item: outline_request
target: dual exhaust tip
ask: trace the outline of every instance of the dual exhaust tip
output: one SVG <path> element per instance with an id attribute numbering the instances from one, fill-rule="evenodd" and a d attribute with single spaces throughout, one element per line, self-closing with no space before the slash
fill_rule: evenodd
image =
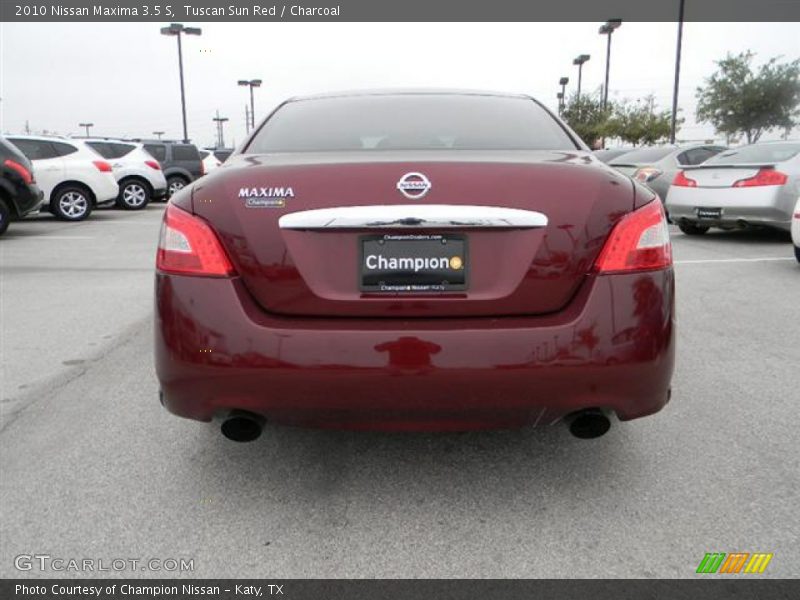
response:
<path id="1" fill-rule="evenodd" d="M 265 422 L 264 418 L 259 415 L 245 411 L 233 411 L 225 418 L 221 426 L 221 432 L 227 439 L 241 443 L 254 441 L 259 438 L 263 430 Z M 609 431 L 611 423 L 606 413 L 599 409 L 587 409 L 572 414 L 566 419 L 571 434 L 580 439 L 593 439 L 601 437 Z"/>

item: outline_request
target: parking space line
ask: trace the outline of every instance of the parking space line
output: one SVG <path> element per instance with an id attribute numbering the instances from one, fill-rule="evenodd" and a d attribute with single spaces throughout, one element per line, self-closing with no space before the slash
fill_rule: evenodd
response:
<path id="1" fill-rule="evenodd" d="M 756 258 L 742 258 L 720 259 L 707 259 L 685 260 L 680 260 L 674 261 L 674 264 L 695 264 L 718 263 L 728 263 L 751 262 L 791 261 L 797 260 L 795 258 L 789 257 L 760 257 Z"/>
<path id="2" fill-rule="evenodd" d="M 32 234 L 34 235 L 16 236 L 8 239 L 18 239 L 41 238 L 47 240 L 88 240 L 95 239 L 95 236 L 57 236 L 46 234 Z"/>

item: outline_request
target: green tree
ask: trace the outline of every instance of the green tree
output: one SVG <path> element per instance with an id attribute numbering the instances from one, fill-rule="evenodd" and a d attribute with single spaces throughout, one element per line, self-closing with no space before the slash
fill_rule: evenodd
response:
<path id="1" fill-rule="evenodd" d="M 635 146 L 640 144 L 651 145 L 665 140 L 670 137 L 671 127 L 671 112 L 657 110 L 653 96 L 649 96 L 634 102 L 626 100 L 614 105 L 612 113 L 609 118 L 606 129 L 608 135 L 622 140 Z M 678 125 L 683 121 L 679 118 Z"/>
<path id="2" fill-rule="evenodd" d="M 577 95 L 572 95 L 567 102 L 561 116 L 589 147 L 594 147 L 598 140 L 607 135 L 607 126 L 611 110 L 610 104 L 605 110 L 599 93 L 595 94 L 583 93 L 578 99 Z"/>
<path id="3" fill-rule="evenodd" d="M 711 123 L 719 133 L 730 137 L 742 132 L 749 143 L 755 143 L 764 132 L 776 128 L 789 129 L 797 125 L 800 112 L 800 59 L 785 63 L 779 63 L 777 58 L 772 58 L 755 72 L 751 65 L 754 53 L 747 51 L 734 56 L 729 54 L 723 59 L 716 62 L 718 69 L 710 78 L 706 79 L 705 86 L 697 88 L 696 96 L 698 100 L 696 115 L 699 121 Z"/>

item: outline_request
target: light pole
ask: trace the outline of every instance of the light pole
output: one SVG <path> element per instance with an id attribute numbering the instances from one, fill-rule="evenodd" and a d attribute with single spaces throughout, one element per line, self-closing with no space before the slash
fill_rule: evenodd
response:
<path id="1" fill-rule="evenodd" d="M 263 80 L 257 79 L 253 79 L 251 80 L 239 80 L 238 83 L 239 86 L 248 86 L 250 93 L 250 126 L 253 130 L 255 128 L 254 113 L 254 94 L 253 89 L 261 86 Z"/>
<path id="2" fill-rule="evenodd" d="M 219 117 L 219 112 L 217 109 L 216 116 L 212 120 L 217 123 L 217 128 L 218 134 L 217 139 L 218 148 L 224 148 L 223 123 L 229 120 L 227 117 Z"/>
<path id="3" fill-rule="evenodd" d="M 161 140 L 161 136 L 166 132 L 162 131 L 153 131 L 152 133 L 157 136 L 158 140 Z"/>
<path id="4" fill-rule="evenodd" d="M 202 28 L 186 27 L 182 24 L 176 23 L 172 23 L 169 27 L 162 27 L 160 31 L 162 35 L 177 37 L 177 41 L 179 64 L 182 115 L 184 143 L 189 141 L 188 134 L 186 112 L 184 77 L 183 71 L 181 34 L 192 35 L 202 35 Z"/>
<path id="5" fill-rule="evenodd" d="M 607 35 L 607 48 L 606 61 L 605 82 L 603 96 L 603 109 L 605 109 L 607 105 L 609 83 L 610 61 L 611 43 L 612 33 L 621 26 L 622 20 L 620 19 L 611 19 L 599 28 L 598 33 L 602 35 Z"/>
<path id="6" fill-rule="evenodd" d="M 564 106 L 564 93 L 562 92 L 557 92 L 559 114 L 560 116 L 563 112 Z"/>
<path id="7" fill-rule="evenodd" d="M 680 69 L 682 36 L 684 15 L 684 10 L 685 0 L 679 0 L 678 34 L 677 38 L 676 59 L 675 63 L 674 82 L 671 120 L 670 141 L 671 144 L 675 144 L 676 134 L 676 124 L 678 97 Z"/>
<path id="8" fill-rule="evenodd" d="M 559 80 L 559 85 L 561 86 L 561 90 L 559 98 L 560 100 L 560 106 L 562 113 L 565 106 L 565 100 L 566 96 L 565 91 L 566 86 L 569 82 L 569 77 L 561 77 Z"/>
<path id="9" fill-rule="evenodd" d="M 578 66 L 579 73 L 578 77 L 577 94 L 577 99 L 579 102 L 581 93 L 582 71 L 582 67 L 584 63 L 590 60 L 590 55 L 586 54 L 581 54 L 573 60 L 573 64 Z"/>
<path id="10" fill-rule="evenodd" d="M 89 132 L 90 128 L 95 125 L 92 123 L 79 123 L 79 126 L 85 128 L 86 132 L 86 138 L 90 137 L 90 133 Z"/>

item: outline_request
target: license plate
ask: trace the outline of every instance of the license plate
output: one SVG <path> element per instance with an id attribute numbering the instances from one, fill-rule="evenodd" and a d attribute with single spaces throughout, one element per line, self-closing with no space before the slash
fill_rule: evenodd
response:
<path id="1" fill-rule="evenodd" d="M 360 237 L 360 287 L 361 291 L 382 292 L 434 292 L 463 291 L 467 289 L 468 275 L 467 241 L 464 235 L 444 235 L 386 234 Z"/>
<path id="2" fill-rule="evenodd" d="M 722 215 L 722 208 L 716 207 L 696 207 L 695 210 L 696 214 L 699 219 L 710 219 L 717 220 L 721 219 Z"/>

